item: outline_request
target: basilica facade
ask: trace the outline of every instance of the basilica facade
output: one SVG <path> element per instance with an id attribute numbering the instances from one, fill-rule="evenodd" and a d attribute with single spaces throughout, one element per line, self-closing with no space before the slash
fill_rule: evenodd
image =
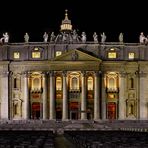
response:
<path id="1" fill-rule="evenodd" d="M 82 37 L 78 36 L 76 32 L 72 28 L 71 21 L 69 20 L 66 11 L 65 18 L 62 22 L 61 27 L 60 34 L 56 36 L 51 36 L 50 41 L 48 41 L 46 37 L 46 42 L 29 42 L 29 41 L 22 43 L 5 43 L 0 45 L 0 119 L 21 120 L 35 119 L 52 120 L 58 119 L 61 120 L 101 120 L 112 119 L 121 120 L 148 120 L 148 45 L 137 43 L 124 43 L 122 39 L 118 42 L 99 42 L 96 37 L 93 42 L 88 42 L 84 32 L 82 33 Z"/>

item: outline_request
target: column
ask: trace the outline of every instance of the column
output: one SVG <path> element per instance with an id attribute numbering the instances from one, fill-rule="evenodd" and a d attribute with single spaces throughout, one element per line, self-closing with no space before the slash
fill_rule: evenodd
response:
<path id="1" fill-rule="evenodd" d="M 86 120 L 87 119 L 86 112 L 86 78 L 85 74 L 86 76 L 85 72 L 82 72 L 81 83 L 82 81 L 82 91 L 81 104 L 81 120 Z"/>
<path id="2" fill-rule="evenodd" d="M 100 117 L 100 109 L 99 104 L 100 106 L 99 101 L 100 101 L 99 98 L 99 72 L 97 72 L 99 71 L 95 72 L 94 81 L 94 120 L 98 120 Z"/>
<path id="3" fill-rule="evenodd" d="M 9 72 L 3 72 L 1 76 L 1 118 L 4 119 L 9 119 Z"/>
<path id="4" fill-rule="evenodd" d="M 55 118 L 55 80 L 54 73 L 52 70 L 50 73 L 50 120 L 56 119 Z"/>
<path id="5" fill-rule="evenodd" d="M 67 120 L 68 118 L 68 101 L 67 88 L 67 83 L 66 79 L 67 77 L 67 73 L 65 72 L 63 72 L 63 107 L 62 116 L 62 120 Z"/>
<path id="6" fill-rule="evenodd" d="M 119 119 L 121 120 L 125 119 L 125 100 L 126 100 L 125 96 L 126 98 L 125 93 L 125 89 L 126 77 L 126 73 L 122 73 L 124 72 L 120 73 L 119 77 L 120 75 L 119 80 Z"/>
<path id="7" fill-rule="evenodd" d="M 146 73 L 142 72 L 140 72 L 139 75 L 139 103 L 140 109 L 139 110 L 140 114 L 139 114 L 140 116 L 140 120 L 146 120 L 147 118 L 147 107 L 146 96 L 147 98 L 146 94 L 147 90 L 146 89 L 147 84 L 146 77 Z"/>
<path id="8" fill-rule="evenodd" d="M 47 113 L 48 115 L 47 110 L 47 78 L 46 73 L 43 73 L 42 76 L 42 80 L 43 86 L 42 84 L 43 88 L 43 92 L 42 94 L 43 102 L 43 118 L 44 120 L 47 119 Z"/>
<path id="9" fill-rule="evenodd" d="M 101 99 L 102 105 L 101 103 L 102 107 L 101 105 L 102 119 L 105 120 L 106 118 L 106 89 L 105 85 L 106 81 L 105 74 L 102 74 L 102 101 Z"/>
<path id="10" fill-rule="evenodd" d="M 28 89 L 29 76 L 27 72 L 24 74 L 24 94 L 23 92 L 24 96 L 24 100 L 23 98 L 24 102 L 24 119 L 27 119 L 25 120 L 29 119 L 29 110 L 30 112 L 29 103 L 29 87 Z"/>

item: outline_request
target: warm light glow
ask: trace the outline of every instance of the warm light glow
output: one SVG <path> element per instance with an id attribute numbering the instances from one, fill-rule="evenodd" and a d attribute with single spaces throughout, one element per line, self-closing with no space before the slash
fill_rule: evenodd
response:
<path id="1" fill-rule="evenodd" d="M 13 56 L 14 54 L 14 59 L 19 59 L 20 57 L 20 53 L 18 52 L 14 52 Z"/>
<path id="2" fill-rule="evenodd" d="M 63 53 L 60 51 L 56 51 L 56 57 L 61 55 Z"/>
<path id="3" fill-rule="evenodd" d="M 40 58 L 41 56 L 40 52 L 32 52 L 32 58 Z"/>
<path id="4" fill-rule="evenodd" d="M 87 89 L 89 90 L 93 90 L 93 78 L 92 77 L 88 77 L 87 82 L 88 82 L 87 85 Z"/>
<path id="5" fill-rule="evenodd" d="M 39 77 L 35 77 L 33 78 L 32 79 L 32 90 L 37 91 L 41 89 L 41 79 Z"/>
<path id="6" fill-rule="evenodd" d="M 108 88 L 112 89 L 116 88 L 115 79 L 113 78 L 109 78 L 109 83 Z"/>
<path id="7" fill-rule="evenodd" d="M 134 59 L 135 54 L 133 53 L 129 53 L 128 56 L 129 59 Z"/>
<path id="8" fill-rule="evenodd" d="M 108 58 L 116 58 L 116 52 L 109 52 L 108 54 Z"/>
<path id="9" fill-rule="evenodd" d="M 80 89 L 80 85 L 79 87 L 80 81 L 79 83 L 80 79 L 79 81 L 80 74 L 77 72 L 72 72 L 70 75 L 70 90 L 79 90 Z"/>
<path id="10" fill-rule="evenodd" d="M 109 50 L 113 51 L 116 49 L 112 48 Z"/>
<path id="11" fill-rule="evenodd" d="M 62 81 L 61 77 L 57 77 L 56 80 L 56 90 L 62 90 Z"/>
<path id="12" fill-rule="evenodd" d="M 40 50 L 36 47 L 36 48 L 33 49 L 36 51 Z"/>
<path id="13" fill-rule="evenodd" d="M 72 25 L 70 24 L 65 24 L 61 25 L 61 30 L 72 30 Z"/>

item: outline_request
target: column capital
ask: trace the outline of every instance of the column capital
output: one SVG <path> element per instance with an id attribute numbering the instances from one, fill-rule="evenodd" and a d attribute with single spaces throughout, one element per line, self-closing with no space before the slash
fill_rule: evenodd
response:
<path id="1" fill-rule="evenodd" d="M 137 71 L 135 72 L 136 76 L 139 76 L 140 78 L 148 76 L 146 75 L 148 74 L 142 71 Z"/>
<path id="2" fill-rule="evenodd" d="M 46 72 L 43 72 L 41 73 L 43 77 L 46 77 L 49 73 L 45 71 Z"/>
<path id="3" fill-rule="evenodd" d="M 52 77 L 56 76 L 55 75 L 54 71 L 49 71 L 49 75 Z"/>
<path id="4" fill-rule="evenodd" d="M 63 71 L 62 73 L 63 77 L 67 77 L 67 71 Z"/>
<path id="5" fill-rule="evenodd" d="M 143 72 L 144 71 L 139 71 L 139 77 L 146 77 L 147 73 Z"/>
<path id="6" fill-rule="evenodd" d="M 102 74 L 102 71 L 94 71 L 94 76 L 97 77 L 101 74 Z"/>
<path id="7" fill-rule="evenodd" d="M 2 77 L 7 77 L 12 75 L 13 73 L 10 71 L 3 71 L 5 72 L 1 72 L 0 75 L 4 76 Z"/>
<path id="8" fill-rule="evenodd" d="M 31 76 L 31 72 L 27 71 L 26 71 L 22 73 L 25 78 L 29 78 Z"/>
<path id="9" fill-rule="evenodd" d="M 127 73 L 124 71 L 123 71 L 119 73 L 121 75 L 119 76 L 123 78 L 126 77 Z"/>
<path id="10" fill-rule="evenodd" d="M 86 71 L 81 71 L 81 76 L 84 77 L 86 76 Z"/>

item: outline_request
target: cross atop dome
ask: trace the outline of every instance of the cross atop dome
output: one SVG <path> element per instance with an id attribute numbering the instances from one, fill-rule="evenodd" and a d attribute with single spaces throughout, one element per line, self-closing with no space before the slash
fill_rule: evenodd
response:
<path id="1" fill-rule="evenodd" d="M 65 18 L 66 19 L 62 20 L 62 23 L 60 27 L 61 27 L 61 30 L 59 31 L 64 32 L 71 32 L 72 30 L 71 20 L 68 19 L 68 12 L 67 14 L 68 10 L 66 8 L 65 13 Z"/>

